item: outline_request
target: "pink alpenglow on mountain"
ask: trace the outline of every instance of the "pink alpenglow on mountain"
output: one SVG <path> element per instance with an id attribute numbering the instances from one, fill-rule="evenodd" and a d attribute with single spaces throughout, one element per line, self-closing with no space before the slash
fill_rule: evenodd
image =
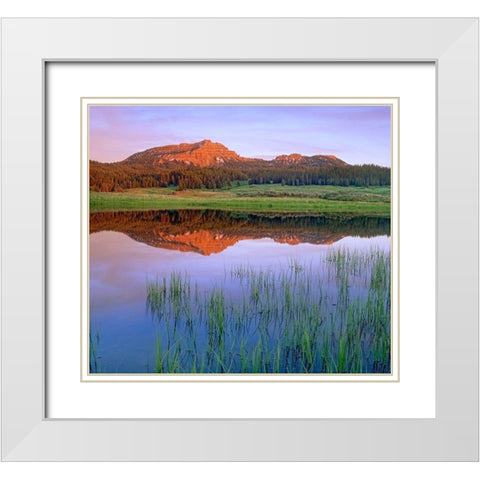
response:
<path id="1" fill-rule="evenodd" d="M 142 152 L 136 153 L 127 158 L 124 162 L 128 164 L 156 164 L 161 165 L 166 163 L 177 162 L 200 167 L 207 167 L 220 165 L 232 162 L 252 161 L 253 159 L 242 157 L 235 152 L 229 149 L 220 143 L 216 143 L 209 140 L 205 140 L 195 143 L 182 143 L 178 145 L 170 145 L 151 148 Z"/>
<path id="2" fill-rule="evenodd" d="M 176 145 L 159 146 L 135 153 L 120 163 L 131 165 L 142 165 L 163 166 L 179 164 L 201 167 L 208 167 L 247 163 L 262 166 L 281 166 L 300 165 L 326 167 L 347 165 L 345 162 L 332 155 L 320 155 L 307 156 L 296 153 L 277 156 L 273 161 L 266 161 L 261 159 L 244 157 L 220 143 L 206 139 L 195 143 L 183 143 Z"/>

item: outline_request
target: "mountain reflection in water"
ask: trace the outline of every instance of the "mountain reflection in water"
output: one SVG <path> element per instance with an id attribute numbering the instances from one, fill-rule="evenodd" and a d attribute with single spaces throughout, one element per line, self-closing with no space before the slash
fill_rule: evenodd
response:
<path id="1" fill-rule="evenodd" d="M 156 210 L 146 211 L 100 212 L 90 214 L 90 233 L 105 231 L 113 231 L 125 234 L 134 240 L 154 247 L 201 254 L 206 256 L 220 252 L 242 240 L 269 238 L 277 242 L 292 245 L 303 243 L 318 245 L 328 245 L 338 241 L 347 236 L 370 237 L 390 234 L 390 219 L 373 217 L 328 216 L 290 214 L 268 214 L 238 213 L 215 210 Z"/>

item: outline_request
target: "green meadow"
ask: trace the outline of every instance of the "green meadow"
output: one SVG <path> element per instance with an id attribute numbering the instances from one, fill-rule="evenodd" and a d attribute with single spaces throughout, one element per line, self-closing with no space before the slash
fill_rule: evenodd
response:
<path id="1" fill-rule="evenodd" d="M 239 185 L 229 188 L 214 190 L 203 189 L 178 191 L 175 187 L 165 188 L 151 188 L 131 189 L 121 193 L 112 193 L 90 192 L 90 212 L 130 210 L 174 209 L 210 209 L 230 211 L 260 213 L 264 212 L 295 213 L 341 214 L 371 216 L 390 217 L 390 186 L 372 187 L 363 187 L 319 186 L 315 185 L 303 186 L 284 186 L 277 184 L 265 185 Z"/>

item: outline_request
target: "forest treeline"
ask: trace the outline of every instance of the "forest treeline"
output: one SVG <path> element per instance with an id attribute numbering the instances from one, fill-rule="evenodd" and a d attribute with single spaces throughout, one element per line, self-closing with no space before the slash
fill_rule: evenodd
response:
<path id="1" fill-rule="evenodd" d="M 278 184 L 295 186 L 312 185 L 363 186 L 383 186 L 390 185 L 390 168 L 373 165 L 353 165 L 329 167 L 320 167 L 300 165 L 261 167 L 253 165 L 210 167 L 180 166 L 173 168 L 168 168 L 164 166 L 140 165 L 127 165 L 123 163 L 105 163 L 90 161 L 90 190 L 104 192 L 119 192 L 133 188 L 146 188 L 176 186 L 178 190 L 207 188 L 216 189 L 234 186 L 238 182 L 247 182 L 251 184 Z"/>

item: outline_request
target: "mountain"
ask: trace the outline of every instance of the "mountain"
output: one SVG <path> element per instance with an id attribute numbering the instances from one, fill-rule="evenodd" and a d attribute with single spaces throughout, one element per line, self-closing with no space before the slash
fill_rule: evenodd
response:
<path id="1" fill-rule="evenodd" d="M 222 144 L 207 139 L 194 143 L 182 143 L 178 145 L 171 145 L 154 147 L 132 155 L 123 161 L 117 163 L 133 166 L 139 165 L 146 166 L 167 166 L 171 167 L 188 165 L 202 167 L 223 166 L 241 166 L 247 164 L 251 166 L 266 167 L 270 166 L 282 167 L 296 165 L 322 167 L 345 166 L 349 164 L 331 155 L 322 155 L 306 156 L 296 153 L 277 156 L 274 160 L 270 161 L 254 158 L 242 157 Z"/>
<path id="2" fill-rule="evenodd" d="M 335 156 L 331 155 L 323 155 L 305 156 L 298 153 L 293 153 L 288 155 L 282 155 L 278 156 L 270 162 L 271 165 L 280 166 L 303 165 L 307 166 L 326 167 L 344 166 L 348 165 L 348 164 Z"/>
<path id="3" fill-rule="evenodd" d="M 240 156 L 220 143 L 216 143 L 207 139 L 196 143 L 182 143 L 178 145 L 171 145 L 155 147 L 132 155 L 121 163 L 132 165 L 154 165 L 177 164 L 177 163 L 202 167 L 219 166 L 225 164 L 244 162 L 254 162 L 256 159 L 245 158 Z"/>

